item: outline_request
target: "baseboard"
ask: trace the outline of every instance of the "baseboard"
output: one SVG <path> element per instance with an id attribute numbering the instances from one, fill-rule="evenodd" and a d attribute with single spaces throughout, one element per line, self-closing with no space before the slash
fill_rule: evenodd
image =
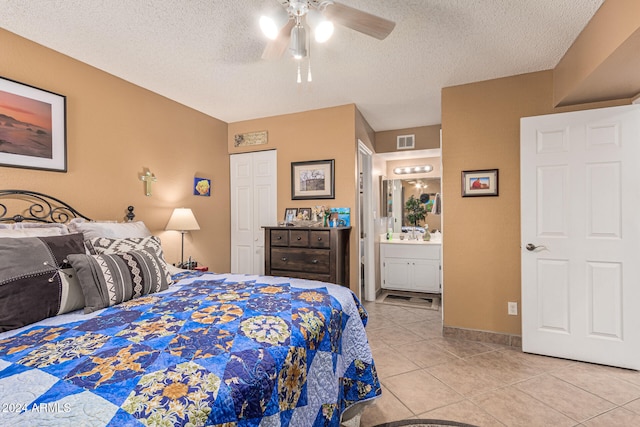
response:
<path id="1" fill-rule="evenodd" d="M 445 326 L 443 328 L 443 337 L 469 340 L 474 341 L 483 342 L 520 348 L 522 348 L 522 338 L 518 335 L 513 335 L 494 332 L 468 329 Z"/>

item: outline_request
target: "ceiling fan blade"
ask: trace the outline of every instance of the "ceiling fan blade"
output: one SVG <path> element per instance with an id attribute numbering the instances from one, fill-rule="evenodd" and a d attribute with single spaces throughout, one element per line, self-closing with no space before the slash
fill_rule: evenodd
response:
<path id="1" fill-rule="evenodd" d="M 354 30 L 381 40 L 385 39 L 395 27 L 395 22 L 385 19 L 351 7 L 335 2 L 326 7 L 324 14 L 326 17 L 335 23 L 345 26 Z"/>
<path id="2" fill-rule="evenodd" d="M 275 40 L 270 40 L 265 47 L 262 55 L 262 59 L 273 60 L 281 58 L 284 53 L 287 49 L 290 43 L 291 31 L 295 24 L 295 20 L 289 20 L 281 30 Z"/>

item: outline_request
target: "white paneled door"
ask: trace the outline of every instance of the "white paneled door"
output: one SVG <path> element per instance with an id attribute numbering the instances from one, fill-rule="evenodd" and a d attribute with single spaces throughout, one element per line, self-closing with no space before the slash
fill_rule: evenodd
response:
<path id="1" fill-rule="evenodd" d="M 264 274 L 264 233 L 263 226 L 277 226 L 277 156 L 275 150 L 241 154 L 234 154 L 230 156 L 231 214 L 231 273 Z"/>
<path id="2" fill-rule="evenodd" d="M 634 105 L 525 118 L 521 120 L 522 337 L 523 351 L 527 352 L 640 370 L 640 105 Z"/>

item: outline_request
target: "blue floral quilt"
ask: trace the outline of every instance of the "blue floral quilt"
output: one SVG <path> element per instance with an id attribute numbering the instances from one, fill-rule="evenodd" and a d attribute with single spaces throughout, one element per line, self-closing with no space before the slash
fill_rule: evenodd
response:
<path id="1" fill-rule="evenodd" d="M 338 426 L 343 411 L 351 405 L 377 397 L 381 391 L 365 332 L 366 313 L 355 296 L 346 288 L 319 282 L 272 277 L 204 274 L 188 274 L 164 293 L 149 295 L 87 315 L 77 312 L 48 319 L 21 329 L 0 334 L 0 425 L 41 426 L 288 426 Z"/>

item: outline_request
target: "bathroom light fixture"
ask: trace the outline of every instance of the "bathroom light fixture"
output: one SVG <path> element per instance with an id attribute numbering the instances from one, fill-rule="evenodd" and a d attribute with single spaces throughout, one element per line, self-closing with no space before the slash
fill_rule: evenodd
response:
<path id="1" fill-rule="evenodd" d="M 182 234 L 181 255 L 181 260 L 180 267 L 184 266 L 184 236 L 186 232 L 200 229 L 199 225 L 191 209 L 189 208 L 175 208 L 165 228 L 167 230 L 174 230 L 178 231 Z"/>
<path id="2" fill-rule="evenodd" d="M 396 174 L 401 174 L 422 173 L 427 173 L 432 171 L 434 166 L 430 165 L 425 165 L 423 166 L 418 166 L 398 167 L 394 168 L 393 172 Z"/>

